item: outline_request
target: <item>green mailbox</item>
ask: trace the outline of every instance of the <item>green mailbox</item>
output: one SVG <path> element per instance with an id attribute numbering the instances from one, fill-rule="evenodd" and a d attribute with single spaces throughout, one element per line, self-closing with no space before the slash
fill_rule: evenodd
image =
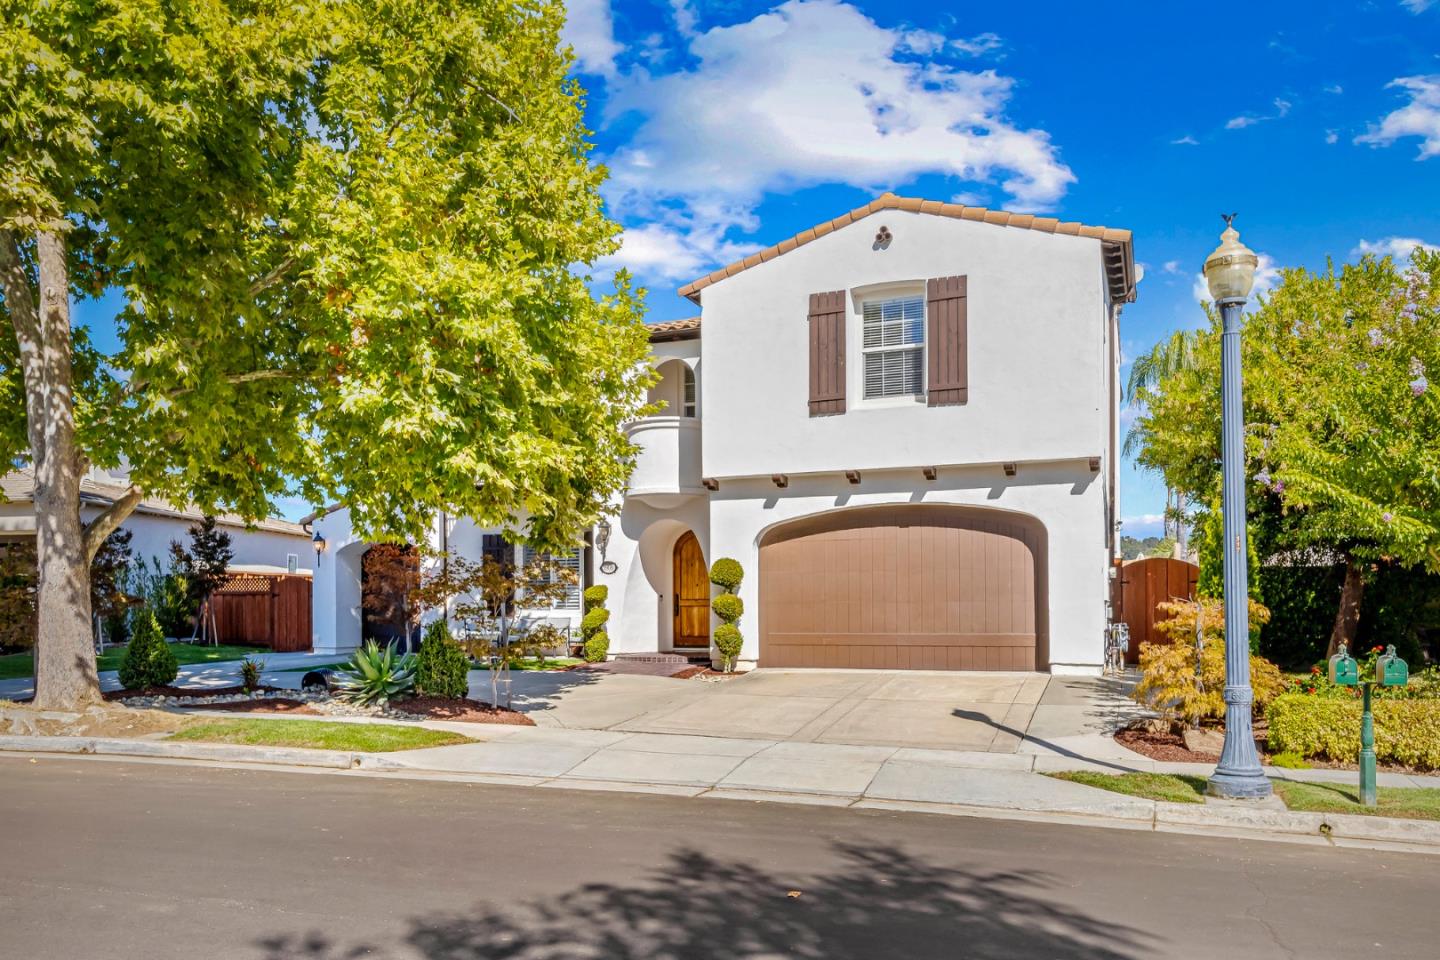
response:
<path id="1" fill-rule="evenodd" d="M 1395 646 L 1389 645 L 1384 654 L 1377 659 L 1376 666 L 1376 682 L 1382 686 L 1405 686 L 1408 682 L 1408 666 L 1404 660 L 1396 655 Z"/>
<path id="2" fill-rule="evenodd" d="M 1345 645 L 1341 643 L 1338 653 L 1328 659 L 1328 672 L 1330 681 L 1336 685 L 1347 686 L 1356 686 L 1359 682 L 1359 671 L 1357 661 L 1349 655 Z"/>

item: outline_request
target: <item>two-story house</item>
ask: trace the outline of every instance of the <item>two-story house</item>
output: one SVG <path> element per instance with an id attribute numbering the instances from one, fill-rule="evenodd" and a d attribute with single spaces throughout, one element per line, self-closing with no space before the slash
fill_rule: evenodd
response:
<path id="1" fill-rule="evenodd" d="M 660 376 L 652 394 L 666 409 L 628 427 L 640 450 L 627 494 L 571 559 L 585 581 L 609 586 L 611 654 L 707 654 L 711 648 L 709 565 L 719 556 L 737 559 L 745 570 L 742 666 L 1097 672 L 1102 661 L 1109 580 L 1116 537 L 1118 316 L 1134 295 L 1136 275 L 1129 231 L 888 195 L 681 287 L 701 316 L 652 325 L 653 361 Z M 322 625 L 326 574 L 316 582 L 316 649 L 348 649 L 358 637 L 353 574 Z M 446 529 L 440 535 L 478 551 L 487 532 Z"/>

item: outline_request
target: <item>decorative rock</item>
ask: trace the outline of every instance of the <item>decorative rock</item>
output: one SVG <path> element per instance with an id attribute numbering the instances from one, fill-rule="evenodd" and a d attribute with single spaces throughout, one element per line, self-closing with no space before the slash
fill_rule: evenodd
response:
<path id="1" fill-rule="evenodd" d="M 1224 743 L 1224 736 L 1222 732 L 1212 729 L 1193 729 L 1187 728 L 1182 735 L 1186 749 L 1196 753 L 1213 754 L 1218 754 L 1222 751 Z"/>

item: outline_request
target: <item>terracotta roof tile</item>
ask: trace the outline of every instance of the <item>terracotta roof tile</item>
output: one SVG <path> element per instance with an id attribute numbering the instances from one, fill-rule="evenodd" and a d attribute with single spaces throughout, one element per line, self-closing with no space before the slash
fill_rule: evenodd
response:
<path id="1" fill-rule="evenodd" d="M 651 342 L 686 339 L 699 335 L 701 324 L 701 318 L 696 317 L 647 324 Z"/>
<path id="2" fill-rule="evenodd" d="M 679 288 L 679 294 L 699 304 L 699 294 L 704 288 L 751 267 L 771 260 L 805 244 L 872 214 L 886 210 L 923 213 L 997 225 L 1100 240 L 1107 247 L 1105 260 L 1112 298 L 1123 301 L 1133 300 L 1135 296 L 1135 274 L 1131 231 L 1123 229 L 1086 225 L 1075 222 L 1062 222 L 1058 219 L 917 198 L 908 198 L 886 193 L 867 204 L 801 232 L 788 239 L 726 266 Z"/>

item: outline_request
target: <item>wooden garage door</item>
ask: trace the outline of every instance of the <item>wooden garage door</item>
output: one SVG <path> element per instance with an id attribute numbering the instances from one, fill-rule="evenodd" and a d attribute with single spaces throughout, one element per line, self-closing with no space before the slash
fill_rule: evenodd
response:
<path id="1" fill-rule="evenodd" d="M 767 536 L 760 549 L 761 661 L 762 666 L 974 670 L 1033 670 L 1037 668 L 1037 611 L 1041 607 L 1036 575 L 1044 536 L 1037 526 L 1008 514 L 959 508 L 914 505 L 835 512 L 787 525 Z"/>

